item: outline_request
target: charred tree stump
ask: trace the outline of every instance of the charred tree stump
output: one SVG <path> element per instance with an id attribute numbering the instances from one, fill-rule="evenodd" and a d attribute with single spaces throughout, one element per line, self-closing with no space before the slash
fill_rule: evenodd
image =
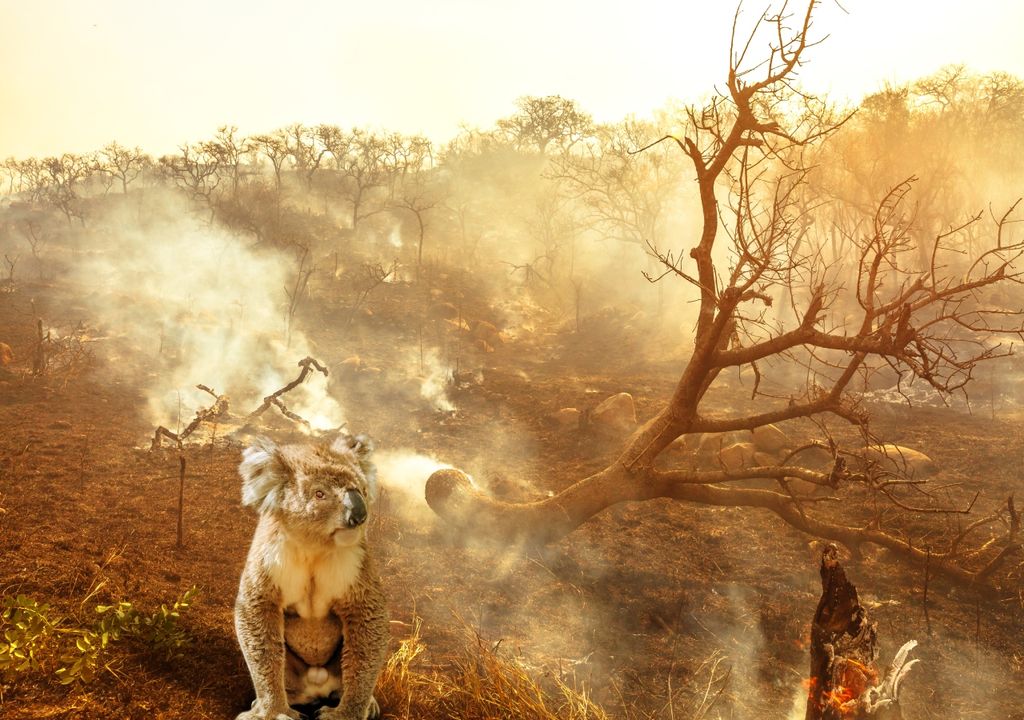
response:
<path id="1" fill-rule="evenodd" d="M 854 720 L 863 718 L 894 719 L 901 718 L 898 701 L 900 683 L 917 660 L 907 661 L 909 653 L 917 645 L 915 640 L 903 645 L 883 679 L 876 663 L 878 655 L 876 624 L 869 621 L 866 609 L 860 604 L 856 588 L 849 580 L 840 564 L 838 547 L 830 543 L 823 551 L 820 568 L 822 592 L 811 627 L 810 668 L 809 688 L 805 720 Z"/>

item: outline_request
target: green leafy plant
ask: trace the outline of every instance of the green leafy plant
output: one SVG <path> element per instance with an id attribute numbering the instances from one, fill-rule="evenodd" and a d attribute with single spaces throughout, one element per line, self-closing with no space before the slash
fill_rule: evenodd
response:
<path id="1" fill-rule="evenodd" d="M 90 625 L 52 614 L 50 607 L 24 595 L 0 600 L 0 678 L 9 681 L 28 671 L 43 672 L 55 660 L 57 681 L 63 685 L 91 683 L 106 663 L 106 654 L 112 644 L 125 638 L 131 638 L 148 647 L 159 650 L 169 659 L 178 658 L 180 649 L 188 644 L 189 636 L 180 626 L 181 614 L 191 606 L 199 590 L 192 586 L 170 606 L 163 604 L 151 614 L 142 613 L 131 602 L 123 601 L 113 605 L 96 605 L 95 610 L 96 618 Z"/>
<path id="2" fill-rule="evenodd" d="M 48 605 L 41 604 L 32 598 L 22 595 L 11 598 L 6 598 L 0 601 L 0 628 L 2 635 L 0 642 L 0 677 L 5 680 L 9 680 L 26 671 L 41 669 L 40 656 L 52 634 L 56 623 L 49 615 L 50 609 Z"/>

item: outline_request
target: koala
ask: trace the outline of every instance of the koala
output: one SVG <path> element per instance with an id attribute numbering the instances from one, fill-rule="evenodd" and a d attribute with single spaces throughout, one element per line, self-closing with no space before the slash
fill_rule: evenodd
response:
<path id="1" fill-rule="evenodd" d="M 257 694 L 251 709 L 240 713 L 235 720 L 282 720 L 301 716 L 291 705 L 318 705 L 317 720 L 369 720 L 381 714 L 373 693 L 387 650 L 389 631 L 386 599 L 366 539 L 366 522 L 378 494 L 376 471 L 369 458 L 372 448 L 369 438 L 343 435 L 331 442 L 279 445 L 261 439 L 244 451 L 240 469 L 243 504 L 258 510 L 259 520 L 241 578 L 234 614 L 237 637 Z"/>

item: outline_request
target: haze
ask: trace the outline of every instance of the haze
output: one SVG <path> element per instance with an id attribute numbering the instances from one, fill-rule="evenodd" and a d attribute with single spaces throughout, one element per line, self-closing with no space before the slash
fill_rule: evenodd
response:
<path id="1" fill-rule="evenodd" d="M 159 154 L 209 134 L 219 125 L 234 124 L 244 133 L 262 132 L 294 122 L 373 126 L 447 140 L 464 124 L 485 126 L 510 113 L 518 96 L 558 94 L 575 99 L 600 121 L 613 121 L 628 113 L 646 113 L 673 97 L 695 100 L 723 77 L 727 57 L 722 44 L 732 18 L 732 4 L 657 1 L 601 2 L 525 0 L 506 4 L 453 0 L 346 3 L 316 1 L 136 3 L 125 0 L 10 2 L 0 2 L 0 63 L 5 69 L 0 88 L 0 157 L 92 151 L 113 139 Z M 958 2 L 851 1 L 843 6 L 825 2 L 814 23 L 832 34 L 816 51 L 802 78 L 813 90 L 855 100 L 889 82 L 906 82 L 950 63 L 964 63 L 979 72 L 998 70 L 1024 75 L 1024 53 L 1014 35 L 1024 24 L 1023 6 L 1004 0 L 971 2 L 969 16 Z M 750 3 L 744 11 L 750 23 L 761 5 Z"/>

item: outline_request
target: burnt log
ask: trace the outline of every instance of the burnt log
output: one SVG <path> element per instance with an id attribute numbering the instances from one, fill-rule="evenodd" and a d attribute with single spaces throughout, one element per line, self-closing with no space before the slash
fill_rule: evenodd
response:
<path id="1" fill-rule="evenodd" d="M 820 568 L 822 592 L 811 627 L 810 672 L 805 720 L 856 720 L 866 718 L 894 720 L 902 717 L 898 703 L 900 684 L 917 660 L 908 661 L 909 653 L 917 645 L 916 640 L 904 644 L 883 677 L 878 669 L 877 625 L 868 619 L 867 610 L 860 603 L 856 588 L 848 578 L 839 561 L 839 551 L 837 545 L 829 544 L 823 549 Z"/>

